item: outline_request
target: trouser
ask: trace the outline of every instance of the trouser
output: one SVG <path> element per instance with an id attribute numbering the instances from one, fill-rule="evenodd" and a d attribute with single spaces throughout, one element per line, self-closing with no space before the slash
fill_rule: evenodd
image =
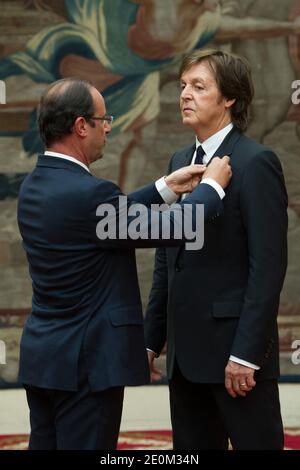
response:
<path id="1" fill-rule="evenodd" d="M 280 408 L 278 385 L 277 380 L 268 380 L 257 382 L 253 390 L 247 393 L 246 397 L 239 396 L 232 398 L 226 390 L 224 384 L 209 384 L 193 383 L 184 378 L 176 363 L 173 376 L 169 383 L 171 416 L 173 432 L 173 442 L 175 450 L 183 450 L 228 449 L 228 437 L 234 449 L 262 449 L 283 449 L 284 436 Z"/>

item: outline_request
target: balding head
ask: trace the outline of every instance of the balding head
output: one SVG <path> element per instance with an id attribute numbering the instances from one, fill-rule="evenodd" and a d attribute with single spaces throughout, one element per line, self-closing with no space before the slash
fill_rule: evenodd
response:
<path id="1" fill-rule="evenodd" d="M 72 134 L 73 130 L 73 126 L 76 119 L 81 116 L 88 120 L 93 116 L 95 111 L 92 93 L 93 88 L 91 84 L 86 81 L 76 78 L 66 78 L 53 83 L 43 94 L 41 98 L 38 114 L 38 121 L 41 138 L 47 148 L 60 141 L 66 136 Z"/>

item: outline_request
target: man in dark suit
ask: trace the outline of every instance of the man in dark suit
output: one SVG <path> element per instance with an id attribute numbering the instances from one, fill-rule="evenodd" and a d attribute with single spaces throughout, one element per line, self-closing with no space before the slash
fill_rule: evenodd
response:
<path id="1" fill-rule="evenodd" d="M 191 163 L 209 164 L 214 155 L 230 155 L 233 177 L 226 191 L 223 213 L 205 227 L 204 247 L 201 251 L 189 252 L 182 247 L 158 248 L 156 253 L 155 268 L 146 319 L 146 342 L 152 378 L 160 377 L 154 361 L 167 340 L 167 371 L 169 381 L 171 416 L 175 449 L 227 449 L 229 437 L 234 449 L 283 449 L 283 431 L 278 393 L 279 357 L 277 318 L 280 294 L 287 266 L 287 195 L 280 162 L 272 150 L 246 137 L 243 133 L 247 126 L 249 108 L 253 95 L 250 67 L 239 57 L 220 51 L 201 51 L 186 57 L 180 69 L 181 93 L 180 102 L 183 124 L 188 126 L 196 133 L 196 143 L 176 153 L 170 161 L 169 172 Z"/>
<path id="2" fill-rule="evenodd" d="M 179 193 L 196 188 L 193 192 L 176 210 L 183 213 L 187 203 L 193 210 L 191 221 L 195 226 L 197 204 L 205 203 L 205 217 L 209 219 L 222 210 L 222 193 L 231 176 L 229 158 L 216 160 L 214 167 L 203 172 L 203 167 L 195 166 L 180 170 L 131 194 L 121 210 L 118 203 L 123 196 L 119 188 L 109 181 L 92 177 L 88 166 L 102 156 L 107 134 L 111 131 L 112 116 L 107 115 L 103 98 L 97 90 L 86 82 L 71 78 L 57 81 L 42 95 L 39 112 L 39 124 L 41 136 L 47 149 L 44 155 L 39 156 L 36 168 L 25 180 L 20 191 L 18 211 L 18 223 L 28 259 L 33 288 L 32 309 L 24 328 L 21 342 L 19 378 L 26 388 L 31 424 L 30 449 L 112 449 L 116 447 L 121 417 L 124 386 L 146 384 L 150 377 L 144 340 L 142 311 L 137 277 L 134 247 L 178 245 L 186 242 L 185 234 L 177 240 L 175 230 L 177 224 L 175 214 L 169 209 L 156 217 L 159 228 L 153 239 L 145 237 L 150 232 L 152 211 L 146 208 L 146 218 L 139 219 L 141 237 L 130 237 L 130 224 L 136 220 L 131 211 L 135 201 L 148 207 L 152 204 L 171 203 L 177 199 Z M 123 222 L 122 231 L 113 236 L 99 229 L 106 210 L 115 209 L 115 214 L 107 223 Z M 164 238 L 163 228 L 168 222 L 170 227 L 170 239 Z M 124 212 L 126 217 L 124 236 Z"/>

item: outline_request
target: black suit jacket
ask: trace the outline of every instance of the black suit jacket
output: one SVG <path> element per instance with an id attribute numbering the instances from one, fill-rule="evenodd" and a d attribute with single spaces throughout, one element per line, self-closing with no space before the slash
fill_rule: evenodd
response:
<path id="1" fill-rule="evenodd" d="M 101 218 L 96 216 L 96 210 L 99 205 L 109 203 L 116 207 L 116 219 L 120 218 L 118 207 L 119 198 L 122 194 L 117 186 L 108 181 L 94 177 L 78 164 L 60 158 L 43 155 L 39 157 L 36 168 L 24 181 L 20 190 L 18 210 L 18 222 L 28 260 L 33 289 L 32 310 L 25 324 L 21 342 L 19 380 L 24 383 L 44 388 L 67 390 L 77 390 L 79 352 L 83 353 L 92 390 L 102 390 L 110 387 L 126 385 L 136 385 L 147 383 L 149 375 L 144 339 L 143 321 L 135 258 L 135 247 L 179 245 L 184 241 L 172 239 L 164 241 L 161 236 L 155 240 L 131 239 L 99 240 L 96 235 L 96 227 Z M 190 203 L 205 202 L 206 216 L 210 217 L 221 209 L 222 204 L 215 190 L 202 183 L 189 198 Z M 135 201 L 148 205 L 163 202 L 153 183 L 131 194 L 128 205 Z M 151 211 L 141 224 L 147 233 L 151 223 Z M 169 214 L 160 214 L 160 221 L 164 220 Z M 135 218 L 128 217 L 128 224 Z"/>
<path id="2" fill-rule="evenodd" d="M 183 248 L 157 248 L 153 281 L 146 317 L 146 346 L 159 353 L 167 338 L 167 363 L 168 377 L 172 376 L 175 356 L 183 373 L 190 381 L 206 383 L 224 383 L 224 371 L 230 354 L 262 367 L 256 374 L 257 379 L 276 377 L 279 373 L 277 316 L 280 296 L 287 265 L 287 195 L 281 165 L 276 155 L 268 148 L 246 137 L 233 128 L 216 152 L 217 156 L 230 155 L 233 176 L 224 199 L 224 212 L 205 227 L 204 248 L 195 252 L 187 251 Z M 173 155 L 170 165 L 170 172 L 190 162 L 195 148 L 191 146 Z"/>

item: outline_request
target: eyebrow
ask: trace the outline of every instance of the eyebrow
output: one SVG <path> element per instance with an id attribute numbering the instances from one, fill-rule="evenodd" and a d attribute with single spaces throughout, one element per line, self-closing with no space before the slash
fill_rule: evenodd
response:
<path id="1" fill-rule="evenodd" d="M 204 80 L 201 78 L 195 78 L 191 80 L 191 83 L 200 83 L 204 84 L 206 83 L 205 80 Z M 180 81 L 181 83 L 185 83 L 185 80 L 181 78 Z"/>

